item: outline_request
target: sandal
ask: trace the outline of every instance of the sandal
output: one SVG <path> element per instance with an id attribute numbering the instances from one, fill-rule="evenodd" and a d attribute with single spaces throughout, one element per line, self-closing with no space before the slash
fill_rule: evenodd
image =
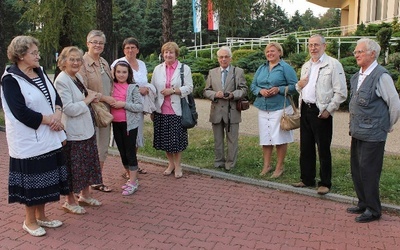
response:
<path id="1" fill-rule="evenodd" d="M 129 179 L 125 184 L 126 185 L 124 185 L 120 188 L 124 190 L 129 187 L 130 181 Z M 137 178 L 135 183 L 138 188 L 139 186 L 139 182 Z"/>
<path id="2" fill-rule="evenodd" d="M 127 184 L 127 188 L 126 189 L 122 191 L 122 195 L 124 196 L 131 195 L 135 192 L 137 191 L 138 187 L 137 185 Z"/>
<path id="3" fill-rule="evenodd" d="M 113 190 L 111 189 L 107 186 L 106 186 L 103 184 L 98 184 L 96 185 L 91 185 L 92 189 L 97 190 L 104 192 L 110 192 Z"/>
<path id="4" fill-rule="evenodd" d="M 79 200 L 78 198 L 79 205 L 84 206 L 100 206 L 103 204 L 97 200 L 93 198 L 85 198 L 82 196 L 80 196 Z"/>
<path id="5" fill-rule="evenodd" d="M 145 169 L 138 167 L 138 170 L 137 170 L 139 174 L 147 174 L 147 171 Z"/>
<path id="6" fill-rule="evenodd" d="M 78 214 L 81 215 L 86 213 L 86 210 L 82 207 L 78 205 L 71 205 L 67 202 L 65 202 L 62 207 L 63 207 L 64 211 L 70 213 L 74 214 Z"/>
<path id="7" fill-rule="evenodd" d="M 172 174 L 174 171 L 174 169 L 170 170 L 169 167 L 163 172 L 164 177 L 165 176 L 168 176 Z"/>

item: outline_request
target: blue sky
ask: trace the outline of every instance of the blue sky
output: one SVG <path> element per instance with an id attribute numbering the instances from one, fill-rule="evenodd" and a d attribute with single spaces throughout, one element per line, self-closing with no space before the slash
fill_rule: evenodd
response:
<path id="1" fill-rule="evenodd" d="M 292 16 L 295 12 L 297 9 L 302 15 L 309 7 L 313 12 L 315 17 L 316 16 L 322 15 L 328 10 L 327 8 L 323 8 L 319 6 L 306 1 L 307 0 L 293 0 L 292 3 L 288 0 L 275 0 L 275 3 L 283 8 L 289 15 L 290 16 Z"/>

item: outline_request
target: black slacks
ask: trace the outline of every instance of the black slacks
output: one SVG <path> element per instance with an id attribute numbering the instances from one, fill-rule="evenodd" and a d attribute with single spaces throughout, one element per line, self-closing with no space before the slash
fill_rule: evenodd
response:
<path id="1" fill-rule="evenodd" d="M 138 165 L 136 151 L 136 141 L 138 130 L 138 128 L 133 129 L 128 132 L 127 129 L 127 122 L 113 122 L 113 132 L 115 141 L 118 149 L 120 153 L 121 160 L 123 164 L 125 169 L 128 169 L 132 171 L 137 170 Z"/>
<path id="2" fill-rule="evenodd" d="M 358 199 L 358 207 L 368 209 L 376 216 L 381 216 L 381 204 L 379 194 L 379 185 L 381 173 L 382 172 L 385 141 L 377 142 L 369 142 L 356 139 L 352 137 L 351 146 L 351 173 L 354 186 Z"/>
<path id="3" fill-rule="evenodd" d="M 300 139 L 300 163 L 301 175 L 300 177 L 303 183 L 308 186 L 314 186 L 316 183 L 316 147 L 317 145 L 320 167 L 320 181 L 318 182 L 318 186 L 323 186 L 331 188 L 332 164 L 330 146 L 331 148 L 333 120 L 331 115 L 326 119 L 322 119 L 318 117 L 319 113 L 318 107 L 314 104 L 307 104 L 303 101 L 301 108 Z"/>

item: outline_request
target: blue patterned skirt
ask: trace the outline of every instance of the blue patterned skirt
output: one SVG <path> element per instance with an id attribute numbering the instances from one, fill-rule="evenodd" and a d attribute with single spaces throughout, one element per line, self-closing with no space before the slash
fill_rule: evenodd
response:
<path id="1" fill-rule="evenodd" d="M 154 115 L 154 133 L 153 147 L 158 150 L 162 150 L 169 153 L 176 153 L 184 151 L 188 145 L 188 136 L 187 129 L 182 127 L 181 122 L 181 117 L 173 114 L 162 114 L 155 112 Z"/>
<path id="2" fill-rule="evenodd" d="M 67 177 L 67 169 L 65 165 L 65 159 L 62 148 L 34 157 L 23 159 L 17 159 L 10 157 L 9 176 L 9 203 L 14 203 L 18 202 L 30 206 L 39 205 L 60 200 L 60 195 L 67 195 L 69 192 Z"/>

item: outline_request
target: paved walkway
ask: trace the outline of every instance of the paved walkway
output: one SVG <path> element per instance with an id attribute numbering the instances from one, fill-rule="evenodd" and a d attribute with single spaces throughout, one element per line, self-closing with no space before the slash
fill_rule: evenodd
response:
<path id="1" fill-rule="evenodd" d="M 367 224 L 354 223 L 354 215 L 347 214 L 345 210 L 348 205 L 324 199 L 250 185 L 238 182 L 229 181 L 204 175 L 185 172 L 184 178 L 177 180 L 172 176 L 166 177 L 162 176 L 163 166 L 141 162 L 140 165 L 148 170 L 148 174 L 140 176 L 140 190 L 132 196 L 124 197 L 120 194 L 119 187 L 125 182 L 120 176 L 122 169 L 119 157 L 109 156 L 105 164 L 105 183 L 114 188 L 114 192 L 106 193 L 94 191 L 93 196 L 103 202 L 103 206 L 96 208 L 88 208 L 86 215 L 74 215 L 66 213 L 61 209 L 62 202 L 49 204 L 46 209 L 51 218 L 63 220 L 64 225 L 56 229 L 47 229 L 47 236 L 36 238 L 28 235 L 21 229 L 24 213 L 23 205 L 17 204 L 7 204 L 8 154 L 4 132 L 0 132 L 0 175 L 1 201 L 0 216 L 0 249 L 179 249 L 350 249 L 400 249 L 400 217 L 384 213 L 381 220 Z"/>

